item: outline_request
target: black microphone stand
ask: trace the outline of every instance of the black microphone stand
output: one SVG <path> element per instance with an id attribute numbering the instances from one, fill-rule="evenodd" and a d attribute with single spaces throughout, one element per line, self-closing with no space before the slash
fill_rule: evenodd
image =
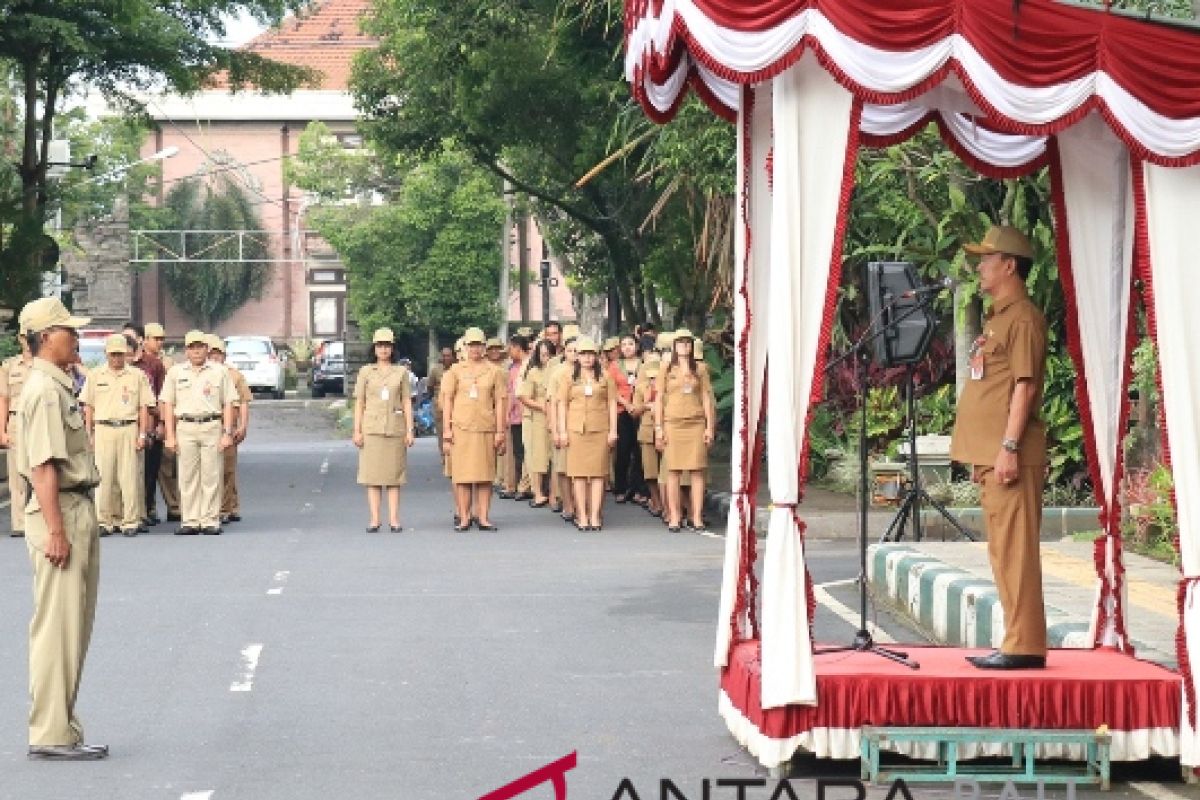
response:
<path id="1" fill-rule="evenodd" d="M 909 298 L 888 297 L 878 316 L 870 322 L 862 337 L 847 351 L 827 365 L 827 370 L 853 355 L 857 360 L 858 380 L 860 399 L 860 426 L 858 439 L 859 481 L 858 535 L 860 564 L 859 585 L 860 624 L 850 644 L 816 649 L 814 655 L 847 652 L 869 652 L 913 669 L 920 669 L 919 663 L 909 658 L 907 653 L 876 644 L 868 626 L 867 615 L 867 529 L 869 498 L 869 482 L 867 432 L 867 366 L 870 357 L 865 347 L 889 331 L 899 323 L 926 305 L 933 298 L 931 294 L 925 297 L 918 296 L 918 302 L 895 318 L 884 321 L 899 300 Z"/>

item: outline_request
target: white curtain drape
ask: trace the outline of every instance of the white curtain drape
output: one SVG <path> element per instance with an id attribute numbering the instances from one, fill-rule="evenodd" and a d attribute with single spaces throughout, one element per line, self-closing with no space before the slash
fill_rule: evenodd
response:
<path id="1" fill-rule="evenodd" d="M 1197 710 L 1188 700 L 1199 696 L 1196 672 L 1200 667 L 1200 524 L 1200 318 L 1194 286 L 1196 241 L 1195 209 L 1200 208 L 1200 166 L 1181 169 L 1160 168 L 1146 163 L 1143 168 L 1150 265 L 1162 391 L 1174 482 L 1183 577 L 1186 587 L 1182 616 L 1190 674 L 1186 675 L 1184 706 L 1181 718 L 1180 761 L 1186 766 L 1200 766 L 1200 734 L 1196 724 Z"/>
<path id="2" fill-rule="evenodd" d="M 731 460 L 731 486 L 735 494 L 730 506 L 725 543 L 725 553 L 713 665 L 719 668 L 726 667 L 732 637 L 747 635 L 745 614 L 735 621 L 738 631 L 731 626 L 736 594 L 747 590 L 739 581 L 744 531 L 748 524 L 754 536 L 752 499 L 737 494 L 748 478 L 746 468 L 753 468 L 752 460 L 756 447 L 767 353 L 771 215 L 771 195 L 768 165 L 772 144 L 772 95 L 770 83 L 745 90 L 753 95 L 750 119 L 746 120 L 744 108 L 738 122 L 738 178 L 739 207 L 735 230 L 734 309 L 735 350 L 734 371 L 736 385 Z"/>
<path id="3" fill-rule="evenodd" d="M 1125 422 L 1122 418 L 1126 366 L 1129 356 L 1127 340 L 1129 325 L 1133 265 L 1134 207 L 1129 151 L 1095 112 L 1057 136 L 1063 198 L 1065 207 L 1079 339 L 1077 346 L 1086 383 L 1094 449 L 1104 507 L 1114 516 L 1120 511 L 1116 475 Z M 1099 598 L 1092 615 L 1092 641 L 1126 648 L 1114 626 L 1118 603 L 1124 596 L 1113 591 L 1119 580 L 1116 550 L 1111 541 L 1106 541 L 1105 578 L 1098 589 L 1109 596 Z M 1096 630 L 1103 618 L 1103 630 Z"/>
<path id="4" fill-rule="evenodd" d="M 799 495 L 798 471 L 829 285 L 830 266 L 840 224 L 840 199 L 854 120 L 854 99 L 808 54 L 774 81 L 773 223 L 771 232 L 768 355 L 771 366 L 768 382 L 768 471 L 772 504 L 764 561 L 762 591 L 762 704 L 764 708 L 817 702 L 808 610 L 804 550 L 794 511 Z"/>

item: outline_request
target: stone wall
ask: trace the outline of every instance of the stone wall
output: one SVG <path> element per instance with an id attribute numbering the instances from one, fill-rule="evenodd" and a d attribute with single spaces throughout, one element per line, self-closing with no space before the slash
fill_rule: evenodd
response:
<path id="1" fill-rule="evenodd" d="M 64 247 L 61 260 L 69 281 L 72 294 L 74 313 L 92 317 L 92 326 L 116 328 L 133 317 L 131 251 L 127 205 L 119 201 L 112 215 L 77 227 L 73 230 L 74 244 Z"/>

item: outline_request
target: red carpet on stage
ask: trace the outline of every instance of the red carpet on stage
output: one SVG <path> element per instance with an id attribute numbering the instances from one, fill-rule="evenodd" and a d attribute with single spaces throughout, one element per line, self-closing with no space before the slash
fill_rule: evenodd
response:
<path id="1" fill-rule="evenodd" d="M 1113 760 L 1139 759 L 1154 755 L 1177 756 L 1182 684 L 1177 672 L 1110 650 L 1051 650 L 1044 670 L 985 671 L 972 667 L 963 656 L 987 652 L 957 648 L 895 645 L 921 665 L 915 671 L 874 654 L 853 652 L 815 656 L 818 706 L 798 705 L 766 710 L 761 709 L 759 642 L 751 641 L 737 644 L 729 667 L 722 676 L 722 712 L 735 736 L 766 764 L 785 761 L 795 749 L 806 749 L 821 757 L 857 757 L 857 731 L 863 726 L 915 726 L 1086 729 L 1107 725 L 1114 735 Z"/>

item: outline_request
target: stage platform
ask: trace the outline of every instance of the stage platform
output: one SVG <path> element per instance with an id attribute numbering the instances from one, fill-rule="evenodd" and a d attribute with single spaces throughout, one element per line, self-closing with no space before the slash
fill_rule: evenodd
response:
<path id="1" fill-rule="evenodd" d="M 972 667 L 964 657 L 988 651 L 946 647 L 894 645 L 920 664 L 917 671 L 872 654 L 851 652 L 815 656 L 819 705 L 790 707 L 761 709 L 759 642 L 750 640 L 736 645 L 731 662 L 721 679 L 720 712 L 734 737 L 766 767 L 777 767 L 802 750 L 821 758 L 858 759 L 860 752 L 859 732 L 862 727 L 916 726 L 1013 728 L 1020 729 L 1094 729 L 1106 724 L 1112 735 L 1112 761 L 1135 761 L 1155 756 L 1178 757 L 1182 683 L 1178 673 L 1109 649 L 1051 651 L 1043 670 L 987 671 Z M 1007 754 L 993 745 L 960 752 L 960 759 Z M 1080 758 L 1081 752 L 1048 749 L 1037 754 L 1042 758 Z M 932 751 L 904 751 L 912 757 L 932 757 Z"/>

